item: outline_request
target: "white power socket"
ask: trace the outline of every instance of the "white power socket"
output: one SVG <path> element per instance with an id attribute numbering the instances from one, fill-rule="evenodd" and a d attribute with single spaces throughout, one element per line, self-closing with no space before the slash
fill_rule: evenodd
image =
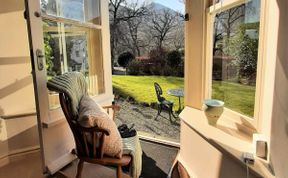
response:
<path id="1" fill-rule="evenodd" d="M 245 152 L 244 152 L 242 156 L 243 157 L 243 161 L 247 164 L 254 164 L 254 160 L 255 161 L 253 153 Z"/>

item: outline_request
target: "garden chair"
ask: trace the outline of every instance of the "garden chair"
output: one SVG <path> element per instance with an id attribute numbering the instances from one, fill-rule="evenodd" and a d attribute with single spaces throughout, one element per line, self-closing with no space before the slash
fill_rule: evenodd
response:
<path id="1" fill-rule="evenodd" d="M 161 116 L 161 113 L 163 109 L 166 109 L 168 111 L 169 117 L 170 122 L 172 123 L 172 121 L 171 114 L 175 119 L 176 117 L 175 115 L 174 117 L 173 110 L 173 101 L 166 100 L 162 95 L 163 94 L 162 89 L 158 83 L 156 82 L 155 81 L 154 85 L 156 93 L 157 99 L 157 106 L 158 112 L 156 117 L 155 120 L 159 117 L 157 116 Z"/>

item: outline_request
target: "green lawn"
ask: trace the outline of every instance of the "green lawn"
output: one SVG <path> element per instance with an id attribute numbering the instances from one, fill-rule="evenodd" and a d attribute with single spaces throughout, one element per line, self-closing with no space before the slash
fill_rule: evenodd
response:
<path id="1" fill-rule="evenodd" d="M 136 101 L 149 103 L 158 101 L 157 100 L 157 99 L 154 87 L 154 82 L 158 82 L 161 87 L 162 88 L 164 97 L 169 100 L 173 100 L 174 102 L 174 110 L 178 109 L 179 102 L 177 97 L 171 96 L 167 94 L 167 90 L 173 88 L 184 88 L 184 80 L 183 78 L 175 77 L 153 76 L 127 76 L 113 75 L 113 89 L 124 96 L 132 96 Z M 182 97 L 181 101 L 182 103 L 181 105 L 183 106 L 184 101 Z"/>
<path id="2" fill-rule="evenodd" d="M 225 101 L 225 107 L 229 108 L 233 110 L 248 116 L 253 117 L 254 113 L 255 93 L 255 86 L 252 86 L 244 85 L 236 83 L 219 81 L 213 81 L 213 83 L 212 98 L 217 99 L 219 99 Z"/>
<path id="3" fill-rule="evenodd" d="M 164 96 L 166 99 L 174 101 L 174 110 L 178 109 L 178 98 L 171 96 L 167 94 L 167 90 L 173 88 L 184 88 L 184 79 L 177 77 L 151 76 L 127 76 L 113 75 L 113 87 L 116 92 L 124 96 L 129 96 L 134 97 L 136 101 L 149 103 L 157 101 L 153 83 L 155 82 L 159 83 L 162 88 Z M 249 116 L 253 116 L 255 90 L 255 86 L 248 86 L 235 83 L 227 82 L 213 81 L 213 89 L 212 98 L 224 100 L 225 102 L 225 106 L 236 111 Z M 182 106 L 184 101 L 182 97 Z"/>

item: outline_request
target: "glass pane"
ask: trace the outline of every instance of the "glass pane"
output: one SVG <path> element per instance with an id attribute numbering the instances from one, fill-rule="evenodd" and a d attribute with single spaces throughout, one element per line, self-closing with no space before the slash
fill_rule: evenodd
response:
<path id="1" fill-rule="evenodd" d="M 253 117 L 254 113 L 255 93 L 257 66 L 258 49 L 260 9 L 260 0 L 251 0 L 251 1 L 216 14 L 214 24 L 213 60 L 213 69 L 212 76 L 213 80 L 212 85 L 212 98 L 219 99 L 225 101 L 225 106 L 235 111 L 248 116 Z"/>
<path id="2" fill-rule="evenodd" d="M 49 81 L 53 76 L 60 75 L 66 72 L 76 71 L 81 72 L 85 75 L 88 85 L 89 86 L 88 91 L 90 95 L 98 95 L 105 92 L 104 83 L 104 75 L 102 53 L 101 44 L 101 31 L 96 29 L 92 29 L 74 26 L 75 25 L 69 25 L 58 22 L 44 21 L 43 24 L 44 38 L 45 50 L 46 62 L 47 76 Z M 50 92 L 49 100 L 50 102 L 50 108 L 59 107 L 58 98 L 57 94 Z"/>
<path id="3" fill-rule="evenodd" d="M 89 22 L 100 25 L 100 0 L 41 0 L 41 7 L 42 11 L 44 14 L 56 16 L 74 20 L 77 20 L 83 22 Z"/>

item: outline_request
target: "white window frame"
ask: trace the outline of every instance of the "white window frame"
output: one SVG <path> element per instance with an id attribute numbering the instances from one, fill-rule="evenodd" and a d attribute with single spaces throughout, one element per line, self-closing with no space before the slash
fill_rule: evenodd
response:
<path id="1" fill-rule="evenodd" d="M 108 59 L 110 58 L 109 54 L 110 54 L 108 50 L 105 50 L 107 44 L 105 43 L 103 39 L 108 40 L 107 37 L 110 37 L 109 24 L 109 20 L 108 22 L 108 26 L 105 18 L 108 15 L 104 12 L 107 12 L 102 8 L 106 8 L 106 1 L 104 4 L 103 0 L 99 0 L 99 2 L 100 8 L 99 6 L 100 14 L 100 24 L 94 24 L 90 22 L 83 22 L 76 20 L 63 17 L 60 17 L 52 15 L 47 15 L 49 14 L 42 15 L 43 20 L 48 20 L 61 23 L 70 24 L 89 29 L 93 29 L 100 30 L 101 32 L 101 39 L 102 37 L 101 43 L 102 53 L 101 57 L 103 61 L 104 79 L 104 93 L 100 93 L 92 97 L 96 97 L 105 94 L 107 89 L 110 83 L 105 81 L 109 79 L 105 76 L 109 73 L 108 69 L 112 68 L 107 64 Z M 88 12 L 83 12 L 86 13 Z"/>
<path id="2" fill-rule="evenodd" d="M 103 66 L 104 78 L 104 93 L 99 93 L 101 94 L 91 96 L 94 100 L 102 105 L 109 105 L 114 99 L 113 91 L 112 86 L 112 79 L 111 60 L 110 45 L 110 31 L 109 20 L 107 20 L 107 17 L 109 17 L 109 13 L 108 4 L 107 0 L 100 0 L 100 20 L 101 24 L 100 25 L 89 23 L 91 22 L 81 22 L 77 20 L 73 20 L 61 17 L 57 17 L 52 15 L 42 15 L 42 19 L 50 20 L 65 23 L 74 24 L 80 26 L 101 30 L 101 38 L 102 38 L 101 42 Z M 52 125 L 60 120 L 63 120 L 63 113 L 61 107 L 56 107 L 54 108 L 50 108 L 49 110 L 50 118 L 53 118 L 52 121 L 45 123 L 47 125 Z"/>
<path id="3" fill-rule="evenodd" d="M 263 55 L 264 47 L 264 29 L 265 23 L 264 19 L 265 3 L 266 0 L 261 0 L 260 7 L 260 15 L 259 38 L 258 53 L 257 66 L 256 89 L 255 98 L 254 113 L 254 117 L 252 118 L 248 116 L 241 114 L 225 107 L 224 111 L 223 116 L 233 122 L 239 123 L 245 127 L 244 131 L 251 133 L 261 130 L 261 107 L 263 88 L 263 83 L 264 69 L 265 63 Z M 211 98 L 212 94 L 212 78 L 213 56 L 212 52 L 213 38 L 213 31 L 214 25 L 213 27 L 214 20 L 216 13 L 232 8 L 247 2 L 247 0 L 224 0 L 210 6 L 206 11 L 206 22 L 207 26 L 206 37 L 206 45 L 205 68 L 205 98 Z"/>

